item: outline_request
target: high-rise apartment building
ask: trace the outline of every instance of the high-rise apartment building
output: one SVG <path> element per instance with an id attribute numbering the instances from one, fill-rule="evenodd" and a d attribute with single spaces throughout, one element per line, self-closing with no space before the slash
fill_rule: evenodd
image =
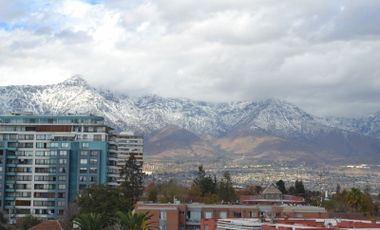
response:
<path id="1" fill-rule="evenodd" d="M 114 172 L 118 172 L 124 159 L 125 152 L 134 152 L 134 147 L 124 149 L 124 142 L 132 140 L 142 144 L 142 137 L 130 137 L 126 135 L 117 135 L 111 134 L 111 128 L 105 125 L 103 117 L 88 115 L 43 116 L 19 115 L 0 116 L 0 209 L 10 216 L 11 221 L 28 214 L 32 214 L 42 218 L 55 218 L 63 213 L 69 202 L 73 201 L 80 191 L 93 183 L 114 185 Z M 142 158 L 142 147 L 137 152 Z M 121 179 L 116 174 L 116 181 Z M 115 155 L 113 149 L 117 150 Z"/>
<path id="2" fill-rule="evenodd" d="M 140 170 L 142 170 L 143 160 L 143 137 L 134 135 L 131 133 L 121 133 L 117 135 L 111 135 L 109 139 L 109 165 L 108 184 L 112 186 L 118 186 L 122 181 L 120 176 L 120 172 L 122 168 L 131 155 L 133 155 L 140 167 Z"/>

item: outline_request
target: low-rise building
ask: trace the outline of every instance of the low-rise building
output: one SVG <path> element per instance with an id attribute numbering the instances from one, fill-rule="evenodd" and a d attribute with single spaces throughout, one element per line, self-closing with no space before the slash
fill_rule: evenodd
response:
<path id="1" fill-rule="evenodd" d="M 261 194 L 257 195 L 248 195 L 240 196 L 240 204 L 263 205 L 287 204 L 289 204 L 296 205 L 305 204 L 305 200 L 303 197 L 291 195 L 282 194 L 275 184 L 271 183 L 264 190 Z"/>
<path id="2" fill-rule="evenodd" d="M 149 213 L 152 217 L 153 225 L 160 229 L 180 230 L 184 229 L 189 230 L 215 229 L 216 223 L 219 219 L 273 219 L 277 217 L 292 216 L 303 216 L 313 218 L 327 217 L 327 214 L 324 208 L 310 206 L 266 205 L 251 205 L 217 204 L 210 205 L 210 204 L 195 203 L 189 204 L 168 204 L 146 203 L 138 203 L 135 210 L 142 213 Z"/>

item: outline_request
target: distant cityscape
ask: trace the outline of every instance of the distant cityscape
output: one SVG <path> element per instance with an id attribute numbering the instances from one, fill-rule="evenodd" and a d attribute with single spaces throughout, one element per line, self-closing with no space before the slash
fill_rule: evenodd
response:
<path id="1" fill-rule="evenodd" d="M 366 165 L 368 164 L 334 166 L 328 165 L 322 167 L 302 165 L 297 166 L 293 165 L 269 164 L 257 164 L 246 166 L 235 165 L 226 163 L 225 165 L 205 165 L 209 173 L 221 177 L 224 171 L 230 172 L 233 179 L 237 186 L 245 187 L 251 185 L 259 185 L 264 186 L 272 182 L 283 180 L 288 184 L 292 184 L 297 180 L 302 180 L 307 188 L 314 191 L 321 191 L 330 194 L 335 192 L 338 184 L 343 189 L 349 189 L 353 187 L 357 187 L 363 190 L 368 188 L 371 193 L 380 194 L 380 165 Z M 147 181 L 167 181 L 174 179 L 183 184 L 189 186 L 196 173 L 196 170 L 200 163 L 195 162 L 183 162 L 150 160 L 149 157 L 145 157 L 144 169 L 148 174 Z"/>

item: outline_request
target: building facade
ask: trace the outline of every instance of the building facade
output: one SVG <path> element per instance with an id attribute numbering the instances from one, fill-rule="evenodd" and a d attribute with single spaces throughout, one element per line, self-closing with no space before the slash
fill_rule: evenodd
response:
<path id="1" fill-rule="evenodd" d="M 234 219 L 241 220 L 245 219 L 266 220 L 284 217 L 290 217 L 297 216 L 305 218 L 327 218 L 327 213 L 325 209 L 320 207 L 308 206 L 274 205 L 247 205 L 225 204 L 204 204 L 200 203 L 182 204 L 170 204 L 148 203 L 138 203 L 136 206 L 135 211 L 142 213 L 148 212 L 152 217 L 152 223 L 157 229 L 168 230 L 208 230 L 215 229 L 218 220 L 229 219 Z"/>
<path id="2" fill-rule="evenodd" d="M 110 150 L 112 146 L 118 148 L 118 145 L 111 145 L 110 136 L 117 136 L 111 133 L 111 128 L 105 125 L 103 117 L 88 115 L 43 116 L 19 115 L 0 116 L 0 208 L 13 222 L 18 218 L 30 214 L 47 219 L 53 219 L 62 214 L 69 203 L 75 199 L 79 192 L 91 184 L 113 184 L 112 175 L 112 166 L 117 163 L 119 155 L 112 159 Z"/>
<path id="3" fill-rule="evenodd" d="M 143 155 L 144 145 L 143 136 L 137 136 L 130 133 L 121 133 L 117 135 L 111 135 L 109 141 L 109 164 L 108 184 L 112 186 L 118 186 L 123 181 L 120 177 L 120 172 L 123 166 L 132 154 L 136 160 L 140 167 L 140 170 L 142 170 L 143 164 Z"/>

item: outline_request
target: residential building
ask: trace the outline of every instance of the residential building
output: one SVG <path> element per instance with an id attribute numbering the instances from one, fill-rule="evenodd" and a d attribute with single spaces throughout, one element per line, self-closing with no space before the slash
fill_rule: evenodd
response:
<path id="1" fill-rule="evenodd" d="M 326 230 L 331 229 L 335 230 L 344 229 L 380 229 L 380 222 L 372 221 L 368 221 L 349 219 L 336 219 L 314 218 L 295 218 L 283 219 L 279 218 L 274 221 L 262 221 L 258 219 L 221 219 L 217 221 L 216 228 L 215 225 L 207 230 L 229 230 L 233 229 L 246 230 L 258 229 L 267 230 L 295 230 L 299 229 L 320 230 Z"/>
<path id="2" fill-rule="evenodd" d="M 257 195 L 248 195 L 240 196 L 240 204 L 264 205 L 285 204 L 298 205 L 306 203 L 304 198 L 299 196 L 289 195 L 282 194 L 275 184 L 271 183 L 265 188 L 261 194 Z"/>
<path id="3" fill-rule="evenodd" d="M 112 129 L 106 125 L 103 117 L 91 115 L 64 115 L 60 116 L 50 115 L 14 114 L 0 117 L 0 209 L 9 216 L 11 223 L 18 218 L 30 214 L 46 219 L 53 219 L 62 214 L 69 203 L 75 199 L 79 192 L 91 184 L 113 184 L 111 168 L 118 163 L 118 158 L 123 155 L 123 141 L 113 143 L 109 142 L 111 136 L 119 140 L 129 139 L 126 134 L 119 137 L 111 133 Z M 116 156 L 111 158 L 111 147 L 122 150 Z M 137 152 L 142 159 L 142 150 Z M 126 159 L 122 158 L 121 163 Z"/>
<path id="4" fill-rule="evenodd" d="M 327 211 L 323 208 L 311 206 L 292 206 L 288 209 L 289 205 L 247 205 L 225 204 L 213 204 L 215 205 L 198 203 L 184 204 L 168 204 L 146 203 L 137 203 L 135 210 L 138 212 L 145 213 L 147 212 L 152 215 L 152 221 L 155 226 L 160 229 L 175 230 L 180 230 L 184 229 L 189 230 L 198 230 L 215 229 L 216 223 L 219 219 L 227 219 L 231 218 L 242 219 L 274 219 L 275 217 L 305 215 L 305 217 L 322 218 L 327 217 Z"/>
<path id="5" fill-rule="evenodd" d="M 143 136 L 137 136 L 132 133 L 128 133 L 124 132 L 116 135 L 111 135 L 109 142 L 110 143 L 109 148 L 109 155 L 108 166 L 109 164 L 108 184 L 112 186 L 118 186 L 123 181 L 120 177 L 120 172 L 122 168 L 131 155 L 133 155 L 140 167 L 140 170 L 142 170 L 143 164 L 143 155 L 144 145 Z"/>

